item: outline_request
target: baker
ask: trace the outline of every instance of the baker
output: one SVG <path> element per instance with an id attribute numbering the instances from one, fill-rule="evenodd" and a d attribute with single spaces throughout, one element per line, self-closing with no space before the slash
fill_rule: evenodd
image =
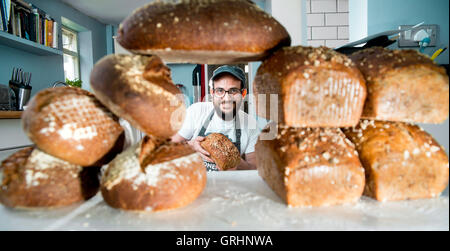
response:
<path id="1" fill-rule="evenodd" d="M 212 97 L 212 102 L 199 102 L 192 105 L 187 109 L 186 116 L 181 129 L 172 137 L 172 141 L 177 142 L 182 142 L 187 141 L 190 146 L 201 155 L 208 171 L 220 171 L 211 158 L 209 153 L 202 148 L 200 144 L 209 133 L 220 133 L 228 137 L 239 150 L 241 157 L 241 161 L 239 165 L 231 170 L 251 170 L 256 168 L 255 145 L 257 141 L 259 133 L 257 126 L 256 120 L 240 109 L 247 92 L 247 83 L 245 74 L 241 68 L 234 66 L 225 65 L 220 67 L 215 70 L 210 81 L 210 93 Z"/>

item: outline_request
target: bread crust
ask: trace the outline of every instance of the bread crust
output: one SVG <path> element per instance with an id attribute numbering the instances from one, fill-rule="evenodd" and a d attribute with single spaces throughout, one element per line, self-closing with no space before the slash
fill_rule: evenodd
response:
<path id="1" fill-rule="evenodd" d="M 259 140 L 256 145 L 257 165 L 258 173 L 273 190 L 281 198 L 290 206 L 297 207 L 324 206 L 356 202 L 362 194 L 364 187 L 364 172 L 353 145 L 339 129 L 307 128 L 295 128 L 283 126 L 279 126 L 278 134 L 274 140 Z"/>
<path id="2" fill-rule="evenodd" d="M 417 123 L 431 123 L 435 124 L 444 122 L 448 118 L 449 110 L 449 79 L 444 68 L 437 65 L 428 57 L 414 50 L 391 50 L 379 47 L 375 47 L 356 52 L 350 56 L 362 73 L 367 81 L 368 95 L 363 113 L 362 118 L 389 121 L 395 121 Z"/>
<path id="3" fill-rule="evenodd" d="M 27 109 L 23 112 L 22 119 L 22 123 L 24 131 L 29 138 L 33 142 L 43 151 L 51 155 L 69 162 L 83 166 L 90 166 L 99 160 L 112 149 L 118 138 L 122 134 L 123 129 L 118 122 L 118 118 L 96 99 L 94 95 L 83 89 L 70 87 L 60 87 L 56 88 L 43 90 L 38 93 L 29 101 Z"/>
<path id="4" fill-rule="evenodd" d="M 1 163 L 0 170 L 0 202 L 4 205 L 11 208 L 48 209 L 56 208 L 69 205 L 86 200 L 94 196 L 97 192 L 99 188 L 99 167 L 82 167 L 54 157 L 47 154 L 35 148 L 29 147 L 21 150 L 11 155 Z"/>
<path id="5" fill-rule="evenodd" d="M 156 56 L 152 56 L 108 55 L 102 59 L 95 65 L 90 77 L 91 85 L 96 97 L 107 107 L 118 116 L 128 121 L 135 127 L 149 135 L 156 135 L 167 138 L 173 136 L 181 128 L 185 115 L 186 109 L 181 91 L 174 85 L 170 77 L 170 69 Z"/>
<path id="6" fill-rule="evenodd" d="M 206 184 L 206 170 L 203 164 L 201 157 L 190 148 L 187 144 L 181 143 L 176 144 L 153 137 L 147 137 L 147 139 L 119 154 L 106 168 L 101 181 L 101 189 L 104 200 L 112 207 L 125 210 L 138 211 L 156 211 L 173 209 L 185 206 L 195 200 L 202 192 Z M 141 162 L 145 165 L 141 167 Z M 141 156 L 143 153 L 145 157 Z"/>
<path id="7" fill-rule="evenodd" d="M 125 48 L 135 53 L 158 55 L 166 61 L 174 63 L 210 63 L 220 64 L 253 61 L 258 61 L 267 56 L 270 51 L 282 46 L 289 46 L 291 42 L 290 36 L 281 24 L 250 1 L 242 0 L 185 0 L 176 2 L 170 1 L 159 1 L 148 4 L 136 10 L 120 24 L 118 32 L 117 41 Z M 213 53 L 214 57 L 204 56 Z"/>
<path id="8" fill-rule="evenodd" d="M 200 142 L 201 147 L 207 151 L 210 155 L 211 159 L 213 160 L 220 170 L 224 170 L 225 171 L 237 167 L 241 161 L 241 157 L 239 151 L 236 147 L 225 135 L 218 133 L 211 133 L 205 137 L 204 141 Z"/>
<path id="9" fill-rule="evenodd" d="M 399 122 L 390 122 L 363 120 L 357 127 L 345 129 L 344 131 L 351 141 L 354 142 L 362 163 L 366 171 L 366 185 L 364 194 L 380 201 L 402 200 L 411 199 L 430 198 L 439 196 L 448 184 L 449 170 L 448 158 L 445 152 L 439 144 L 427 133 L 418 126 Z"/>
<path id="10" fill-rule="evenodd" d="M 318 48 L 297 46 L 298 47 L 285 47 L 276 52 L 259 67 L 253 87 L 256 100 L 257 115 L 275 121 L 282 124 L 294 127 L 338 127 L 353 126 L 357 124 L 360 118 L 366 96 L 366 90 L 365 81 L 362 75 L 349 58 L 330 49 L 325 47 Z M 271 95 L 279 101 L 271 100 Z"/>

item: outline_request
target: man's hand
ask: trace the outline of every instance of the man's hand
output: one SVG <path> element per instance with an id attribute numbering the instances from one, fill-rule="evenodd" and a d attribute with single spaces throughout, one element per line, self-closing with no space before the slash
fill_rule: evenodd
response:
<path id="1" fill-rule="evenodd" d="M 200 142 L 201 142 L 206 138 L 204 137 L 198 136 L 198 137 L 190 141 L 188 141 L 188 143 L 191 147 L 193 149 L 200 154 L 201 157 L 206 161 L 213 163 L 215 163 L 212 159 L 208 158 L 210 157 L 210 154 L 205 150 L 201 147 Z"/>

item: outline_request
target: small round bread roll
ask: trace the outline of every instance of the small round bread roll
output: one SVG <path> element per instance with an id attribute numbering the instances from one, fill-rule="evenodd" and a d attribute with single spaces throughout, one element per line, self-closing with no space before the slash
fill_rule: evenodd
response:
<path id="1" fill-rule="evenodd" d="M 67 87 L 58 87 L 60 88 L 47 89 L 43 90 L 38 93 L 29 101 L 27 109 L 23 112 L 22 119 L 23 127 L 26 134 L 37 146 L 41 150 L 51 155 L 77 165 L 86 166 L 91 166 L 109 152 L 116 142 L 118 138 L 122 133 L 123 129 L 117 121 L 118 119 L 89 92 L 79 88 Z"/>
<path id="2" fill-rule="evenodd" d="M 138 211 L 156 211 L 173 209 L 185 206 L 194 201 L 202 192 L 206 184 L 206 169 L 200 156 L 191 149 L 187 144 L 175 143 L 153 137 L 146 136 L 141 142 L 129 148 L 125 151 L 117 156 L 111 163 L 106 166 L 101 181 L 101 190 L 104 200 L 112 207 L 125 210 Z"/>
<path id="3" fill-rule="evenodd" d="M 114 113 L 118 116 L 126 120 L 132 125 L 141 131 L 147 134 L 167 138 L 172 136 L 181 128 L 184 118 L 186 110 L 183 94 L 173 83 L 170 76 L 170 69 L 156 56 L 108 55 L 102 59 L 95 65 L 90 78 L 92 88 L 97 98 Z"/>
<path id="4" fill-rule="evenodd" d="M 1 163 L 0 170 L 0 202 L 7 207 L 16 208 L 52 208 L 66 206 L 89 199 L 97 193 L 99 188 L 99 167 L 82 167 L 54 157 L 43 152 L 37 148 L 27 147 L 11 155 Z"/>
<path id="5" fill-rule="evenodd" d="M 254 61 L 259 61 L 269 54 L 269 52 L 283 46 L 289 46 L 291 42 L 290 37 L 285 28 L 277 21 L 258 7 L 255 3 L 245 0 L 191 0 L 189 1 L 155 1 L 136 10 L 120 24 L 117 37 L 117 41 L 125 48 L 136 54 L 158 55 L 167 62 L 176 63 L 221 64 Z"/>
<path id="6" fill-rule="evenodd" d="M 449 78 L 444 67 L 440 67 L 427 56 L 422 54 L 415 50 L 391 50 L 380 47 L 373 47 L 356 52 L 350 56 L 365 77 L 367 83 L 368 95 L 361 118 L 388 121 L 395 121 L 415 123 L 431 123 L 435 124 L 442 123 L 449 117 Z"/>
<path id="7" fill-rule="evenodd" d="M 239 151 L 236 147 L 225 135 L 218 133 L 213 133 L 206 136 L 204 140 L 200 144 L 205 150 L 209 153 L 211 158 L 215 163 L 220 170 L 228 170 L 236 167 L 240 163 L 241 159 Z"/>
<path id="8" fill-rule="evenodd" d="M 298 46 L 294 47 L 285 47 L 279 50 L 262 63 L 258 70 L 253 87 L 256 104 L 256 109 L 258 116 L 292 127 L 316 128 L 323 127 L 344 127 L 357 125 L 361 116 L 366 96 L 366 87 L 364 77 L 352 61 L 346 56 L 326 47 L 318 48 Z"/>

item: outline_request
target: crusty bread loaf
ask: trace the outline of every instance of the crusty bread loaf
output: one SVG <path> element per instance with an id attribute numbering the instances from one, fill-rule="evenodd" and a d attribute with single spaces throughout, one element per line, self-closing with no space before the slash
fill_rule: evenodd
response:
<path id="1" fill-rule="evenodd" d="M 362 163 L 366 172 L 366 184 L 364 194 L 380 201 L 415 199 L 437 197 L 447 187 L 449 176 L 449 165 L 448 158 L 443 150 L 433 138 L 418 126 L 402 123 L 362 120 L 363 121 L 356 127 L 343 130 L 350 140 L 354 142 Z"/>
<path id="2" fill-rule="evenodd" d="M 156 56 L 108 55 L 96 63 L 90 77 L 91 86 L 97 98 L 114 113 L 118 116 L 130 122 L 133 126 L 149 135 L 155 135 L 163 137 L 171 137 L 181 128 L 186 110 L 182 93 L 173 83 L 170 77 L 170 69 Z"/>
<path id="3" fill-rule="evenodd" d="M 241 161 L 241 157 L 239 151 L 236 147 L 225 135 L 218 133 L 211 133 L 205 137 L 204 141 L 200 143 L 201 147 L 207 151 L 210 155 L 210 157 L 215 163 L 219 170 L 228 170 L 237 167 Z"/>
<path id="4" fill-rule="evenodd" d="M 368 91 L 368 95 L 362 116 L 363 118 L 388 121 L 397 121 L 417 123 L 442 123 L 448 118 L 449 110 L 449 79 L 444 68 L 437 65 L 428 57 L 419 53 L 415 50 L 390 50 L 379 47 L 374 47 L 354 53 L 350 57 L 361 71 L 366 79 Z"/>
<path id="5" fill-rule="evenodd" d="M 365 179 L 364 172 L 353 145 L 339 129 L 307 128 L 296 128 L 279 126 L 278 133 L 274 140 L 263 140 L 259 139 L 255 147 L 256 151 L 258 173 L 275 192 L 279 196 L 291 207 L 303 206 L 321 206 L 355 202 L 359 199 L 363 192 Z"/>
<path id="6" fill-rule="evenodd" d="M 101 189 L 104 200 L 112 207 L 126 210 L 139 211 L 158 211 L 178 208 L 187 205 L 196 199 L 202 192 L 206 184 L 206 169 L 200 156 L 196 153 L 185 143 L 173 143 L 153 137 L 146 136 L 141 142 L 129 148 L 125 151 L 117 156 L 106 168 L 101 181 Z"/>
<path id="7" fill-rule="evenodd" d="M 256 109 L 259 116 L 293 127 L 338 127 L 353 126 L 357 124 L 361 115 L 366 95 L 366 88 L 364 79 L 362 75 L 349 58 L 326 47 L 315 48 L 298 46 L 299 47 L 285 47 L 276 52 L 259 67 L 254 83 L 253 88 L 256 101 Z"/>
<path id="8" fill-rule="evenodd" d="M 268 55 L 269 51 L 282 46 L 290 46 L 291 39 L 285 28 L 272 17 L 259 8 L 256 4 L 246 0 L 184 0 L 182 1 L 158 1 L 150 3 L 136 10 L 120 24 L 117 37 L 117 41 L 125 48 L 137 54 L 158 55 L 167 62 L 176 63 L 221 64 L 255 61 L 259 61 Z"/>
<path id="9" fill-rule="evenodd" d="M 99 188 L 99 167 L 82 167 L 54 157 L 41 151 L 36 148 L 29 147 L 21 150 L 11 155 L 1 163 L 0 170 L 0 202 L 7 207 L 16 208 L 52 208 L 70 205 L 74 203 L 86 200 L 90 198 L 96 194 Z"/>
<path id="10" fill-rule="evenodd" d="M 118 124 L 118 119 L 89 92 L 79 88 L 65 87 L 58 87 L 60 88 L 45 89 L 36 94 L 29 102 L 27 109 L 23 112 L 22 119 L 23 128 L 28 137 L 43 151 L 51 155 L 69 162 L 83 166 L 91 166 L 111 150 L 119 136 L 123 131 L 122 127 Z"/>

